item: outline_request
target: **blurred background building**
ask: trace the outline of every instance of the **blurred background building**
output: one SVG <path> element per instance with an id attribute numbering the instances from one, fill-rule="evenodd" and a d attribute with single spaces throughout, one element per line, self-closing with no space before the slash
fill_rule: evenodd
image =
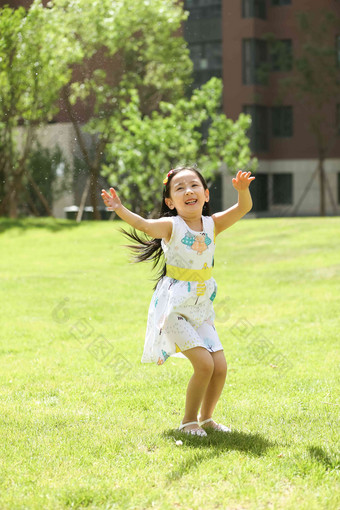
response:
<path id="1" fill-rule="evenodd" d="M 289 215 L 315 215 L 319 213 L 319 182 L 317 177 L 312 179 L 318 166 L 318 154 L 315 137 L 309 129 L 307 108 L 290 92 L 279 100 L 279 81 L 292 74 L 290 61 L 280 62 L 276 55 L 269 53 L 269 46 L 264 36 L 270 32 L 285 46 L 288 55 L 299 54 L 299 37 L 296 16 L 300 11 L 308 13 L 323 8 L 340 16 L 340 1 L 333 0 L 185 0 L 184 4 L 190 15 L 184 28 L 184 36 L 189 45 L 194 66 L 194 86 L 199 86 L 213 76 L 222 77 L 224 86 L 223 109 L 227 116 L 235 121 L 242 111 L 252 116 L 252 125 L 249 134 L 252 153 L 260 160 L 256 178 L 251 187 L 254 204 L 252 213 L 258 216 Z M 325 160 L 326 184 L 326 214 L 339 214 L 340 200 L 340 97 L 334 97 L 329 103 L 326 114 L 337 135 Z M 234 195 L 228 177 L 224 175 L 222 179 L 222 200 L 224 207 L 234 202 Z M 340 27 L 339 33 L 330 34 L 338 54 L 333 66 L 340 66 Z M 270 62 L 269 77 L 265 85 L 257 71 Z"/>

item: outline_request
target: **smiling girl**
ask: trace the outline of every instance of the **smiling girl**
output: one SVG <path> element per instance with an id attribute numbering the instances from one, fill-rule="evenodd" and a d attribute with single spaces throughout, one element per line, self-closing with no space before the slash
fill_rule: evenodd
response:
<path id="1" fill-rule="evenodd" d="M 217 284 L 212 275 L 216 237 L 244 216 L 253 207 L 248 185 L 255 179 L 250 172 L 239 171 L 232 181 L 233 186 L 238 192 L 238 202 L 229 209 L 211 215 L 209 207 L 210 194 L 205 179 L 195 167 L 181 166 L 170 171 L 164 180 L 163 196 L 160 219 L 145 219 L 124 207 L 114 189 L 110 187 L 110 195 L 102 189 L 102 197 L 109 210 L 114 210 L 122 220 L 134 227 L 133 232 L 121 231 L 140 244 L 130 246 L 137 254 L 136 261 L 153 260 L 155 268 L 161 259 L 163 264 L 155 286 L 149 309 L 142 362 L 162 365 L 171 356 L 190 359 L 194 372 L 187 386 L 185 412 L 178 430 L 205 437 L 207 429 L 230 433 L 229 428 L 214 421 L 212 415 L 224 387 L 227 371 L 227 365 L 222 345 L 214 325 L 215 314 L 213 304 L 217 291 Z M 152 238 L 143 240 L 135 230 L 140 230 Z"/>

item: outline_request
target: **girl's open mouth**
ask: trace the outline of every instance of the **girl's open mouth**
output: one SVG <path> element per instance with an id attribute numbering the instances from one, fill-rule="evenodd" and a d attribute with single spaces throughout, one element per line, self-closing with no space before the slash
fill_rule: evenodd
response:
<path id="1" fill-rule="evenodd" d="M 197 199 L 192 199 L 187 201 L 184 203 L 187 205 L 193 205 L 197 203 Z"/>

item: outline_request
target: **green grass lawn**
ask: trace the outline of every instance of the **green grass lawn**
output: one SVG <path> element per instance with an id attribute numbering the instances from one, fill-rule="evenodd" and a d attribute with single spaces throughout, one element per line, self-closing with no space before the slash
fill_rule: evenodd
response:
<path id="1" fill-rule="evenodd" d="M 207 438 L 191 437 L 176 431 L 184 412 L 186 386 L 193 372 L 187 359 L 170 358 L 161 366 L 141 363 L 147 314 L 153 286 L 151 264 L 131 264 L 129 251 L 121 246 L 128 242 L 117 230 L 122 222 L 86 222 L 79 224 L 65 220 L 0 220 L 0 291 L 1 307 L 0 340 L 0 509 L 166 509 L 338 509 L 340 505 L 338 445 L 339 441 L 340 218 L 244 219 L 217 237 L 214 274 L 218 287 L 215 303 L 216 325 L 228 363 L 228 378 L 213 417 L 233 429 L 231 434 L 210 433 Z"/>

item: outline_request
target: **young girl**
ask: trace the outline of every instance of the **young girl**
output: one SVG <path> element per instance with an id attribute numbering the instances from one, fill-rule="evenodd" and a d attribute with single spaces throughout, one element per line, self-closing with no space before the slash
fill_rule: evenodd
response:
<path id="1" fill-rule="evenodd" d="M 238 172 L 232 183 L 238 194 L 238 203 L 227 210 L 211 215 L 209 208 L 209 191 L 205 179 L 195 167 L 181 166 L 170 171 L 164 180 L 163 199 L 159 219 L 145 219 L 125 208 L 122 204 L 114 188 L 110 188 L 110 195 L 102 189 L 102 197 L 106 206 L 134 228 L 132 234 L 120 228 L 123 233 L 140 244 L 130 246 L 137 254 L 136 261 L 154 260 L 154 269 L 164 254 L 165 262 L 157 279 L 149 310 L 142 362 L 163 364 L 170 355 L 189 359 L 193 366 L 194 372 L 187 386 L 185 412 L 178 430 L 201 436 L 206 436 L 206 429 L 230 432 L 229 428 L 214 421 L 212 415 L 225 383 L 227 367 L 222 345 L 214 326 L 214 318 L 213 301 L 216 295 L 217 286 L 211 272 L 214 262 L 215 238 L 251 210 L 252 202 L 248 186 L 255 177 L 251 177 L 251 172 Z M 146 239 L 139 236 L 135 229 L 143 232 L 153 239 Z M 201 415 L 197 421 L 199 407 Z"/>

